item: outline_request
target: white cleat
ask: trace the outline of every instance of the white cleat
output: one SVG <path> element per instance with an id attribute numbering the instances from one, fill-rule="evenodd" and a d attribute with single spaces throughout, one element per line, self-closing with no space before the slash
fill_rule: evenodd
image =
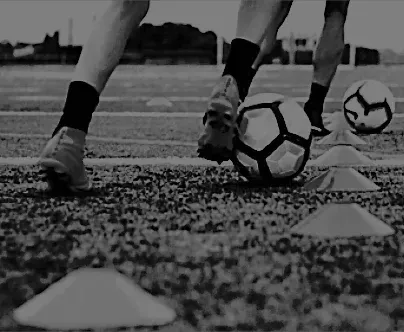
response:
<path id="1" fill-rule="evenodd" d="M 66 127 L 62 127 L 54 137 L 49 140 L 40 157 L 38 163 L 44 172 L 50 190 L 60 192 L 81 192 L 90 190 L 90 184 L 86 172 L 84 164 L 84 150 L 86 133 L 80 130 Z"/>
<path id="2" fill-rule="evenodd" d="M 205 128 L 198 141 L 198 156 L 205 159 L 218 162 L 219 164 L 230 159 L 233 149 L 233 140 L 236 134 L 237 128 L 237 111 L 239 103 L 239 94 L 237 85 L 235 79 L 229 75 L 221 78 L 214 89 L 208 105 L 208 109 L 204 115 L 203 122 Z"/>

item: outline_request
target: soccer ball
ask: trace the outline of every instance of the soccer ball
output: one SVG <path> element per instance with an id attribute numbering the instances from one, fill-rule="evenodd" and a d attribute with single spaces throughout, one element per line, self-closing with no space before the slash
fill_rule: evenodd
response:
<path id="1" fill-rule="evenodd" d="M 248 98 L 240 106 L 238 110 L 238 121 L 239 131 L 234 142 L 234 150 L 232 161 L 235 167 L 243 177 L 250 181 L 271 184 L 291 180 L 303 171 L 310 155 L 310 148 L 312 140 L 310 121 L 303 109 L 294 101 L 278 94 L 262 93 Z"/>
<path id="2" fill-rule="evenodd" d="M 352 84 L 346 92 L 343 98 L 343 112 L 346 120 L 351 127 L 359 133 L 368 134 L 373 134 L 382 132 L 389 124 L 392 120 L 395 109 L 395 101 L 393 95 L 387 86 L 380 82 L 375 80 L 363 80 Z"/>

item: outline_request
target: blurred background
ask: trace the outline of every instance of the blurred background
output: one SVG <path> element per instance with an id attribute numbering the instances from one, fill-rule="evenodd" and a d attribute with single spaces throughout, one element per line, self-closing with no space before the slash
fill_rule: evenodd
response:
<path id="1" fill-rule="evenodd" d="M 226 61 L 230 43 L 235 31 L 239 1 L 224 0 L 212 1 L 152 1 L 150 11 L 145 21 L 139 29 L 133 33 L 127 45 L 122 63 L 131 64 L 162 64 L 166 65 L 187 64 L 221 64 Z M 0 2 L 0 61 L 1 65 L 12 64 L 75 64 L 78 60 L 82 46 L 91 30 L 92 22 L 100 17 L 108 5 L 109 1 L 62 1 L 13 0 Z M 404 64 L 404 21 L 401 16 L 404 11 L 404 1 L 362 1 L 352 0 L 346 26 L 346 45 L 342 63 L 347 66 Z M 311 65 L 313 53 L 323 22 L 324 1 L 296 0 L 290 14 L 280 31 L 274 52 L 265 59 L 265 64 L 284 64 Z"/>

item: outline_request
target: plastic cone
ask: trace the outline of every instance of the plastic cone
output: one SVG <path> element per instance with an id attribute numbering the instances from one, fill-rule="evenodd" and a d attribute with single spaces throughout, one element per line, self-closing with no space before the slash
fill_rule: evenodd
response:
<path id="1" fill-rule="evenodd" d="M 162 107 L 172 107 L 173 105 L 173 103 L 171 101 L 164 97 L 155 97 L 157 98 L 153 98 L 146 103 L 146 106 L 151 107 L 155 106 Z"/>
<path id="2" fill-rule="evenodd" d="M 333 168 L 328 170 L 310 181 L 303 187 L 306 190 L 337 191 L 375 191 L 381 189 L 377 185 L 355 170 L 351 168 Z"/>
<path id="3" fill-rule="evenodd" d="M 313 161 L 312 165 L 315 166 L 325 167 L 342 166 L 348 166 L 346 167 L 355 166 L 375 166 L 376 163 L 351 146 L 342 145 L 338 145 L 333 147 L 315 160 Z"/>
<path id="4" fill-rule="evenodd" d="M 396 233 L 392 228 L 355 203 L 334 203 L 324 206 L 291 229 L 292 234 L 321 237 L 345 237 L 343 238 L 366 236 L 387 236 Z"/>
<path id="5" fill-rule="evenodd" d="M 367 145 L 367 143 L 363 140 L 354 134 L 349 130 L 337 130 L 339 131 L 334 131 L 330 134 L 327 136 L 323 138 L 316 143 L 318 145 L 353 145 L 351 146 L 358 145 Z"/>
<path id="6" fill-rule="evenodd" d="M 14 317 L 17 322 L 24 325 L 57 330 L 76 329 L 93 329 L 144 326 L 155 326 L 168 324 L 175 319 L 175 312 L 161 303 L 148 293 L 133 283 L 130 279 L 111 269 L 84 268 L 71 273 L 15 310 Z"/>
<path id="7" fill-rule="evenodd" d="M 352 131 L 352 129 L 346 120 L 343 113 L 341 112 L 336 112 L 331 115 L 327 120 L 330 120 L 330 123 L 325 127 L 329 130 L 334 131 L 338 131 L 347 130 Z"/>

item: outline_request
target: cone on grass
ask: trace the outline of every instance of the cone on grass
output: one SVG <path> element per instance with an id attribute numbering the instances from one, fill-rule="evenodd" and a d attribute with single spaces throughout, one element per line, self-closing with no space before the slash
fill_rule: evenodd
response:
<path id="1" fill-rule="evenodd" d="M 367 145 L 367 143 L 363 140 L 354 134 L 349 130 L 343 129 L 345 130 L 337 130 L 333 131 L 328 135 L 317 142 L 315 143 L 318 145 L 349 145 L 353 146 L 358 145 Z"/>
<path id="2" fill-rule="evenodd" d="M 117 328 L 122 327 L 153 326 L 165 325 L 172 322 L 176 316 L 174 311 L 160 302 L 151 295 L 136 285 L 128 278 L 112 269 L 106 268 L 84 268 L 73 272 L 50 287 L 21 306 L 14 311 L 14 318 L 19 324 L 55 330 L 90 329 Z"/>
<path id="3" fill-rule="evenodd" d="M 374 166 L 377 164 L 366 156 L 351 146 L 342 145 L 338 145 L 333 147 L 315 160 L 313 161 L 312 165 L 322 167 L 334 167 L 339 166 L 343 167 L 360 166 Z"/>
<path id="4" fill-rule="evenodd" d="M 380 189 L 377 185 L 355 170 L 351 168 L 331 168 L 308 182 L 303 186 L 304 190 L 334 191 L 366 192 L 367 191 L 376 191 Z"/>
<path id="5" fill-rule="evenodd" d="M 171 101 L 164 97 L 157 97 L 150 99 L 146 104 L 146 106 L 151 107 L 167 107 L 169 108 L 173 106 L 173 104 Z"/>
<path id="6" fill-rule="evenodd" d="M 391 235 L 395 233 L 394 229 L 368 212 L 357 204 L 353 203 L 332 203 L 324 206 L 291 229 L 291 234 L 327 238 L 344 238 L 357 237 L 386 236 Z"/>
<path id="7" fill-rule="evenodd" d="M 327 129 L 331 131 L 343 131 L 345 130 L 352 131 L 352 129 L 346 120 L 343 113 L 341 112 L 336 112 L 329 116 L 330 123 L 326 126 Z"/>

